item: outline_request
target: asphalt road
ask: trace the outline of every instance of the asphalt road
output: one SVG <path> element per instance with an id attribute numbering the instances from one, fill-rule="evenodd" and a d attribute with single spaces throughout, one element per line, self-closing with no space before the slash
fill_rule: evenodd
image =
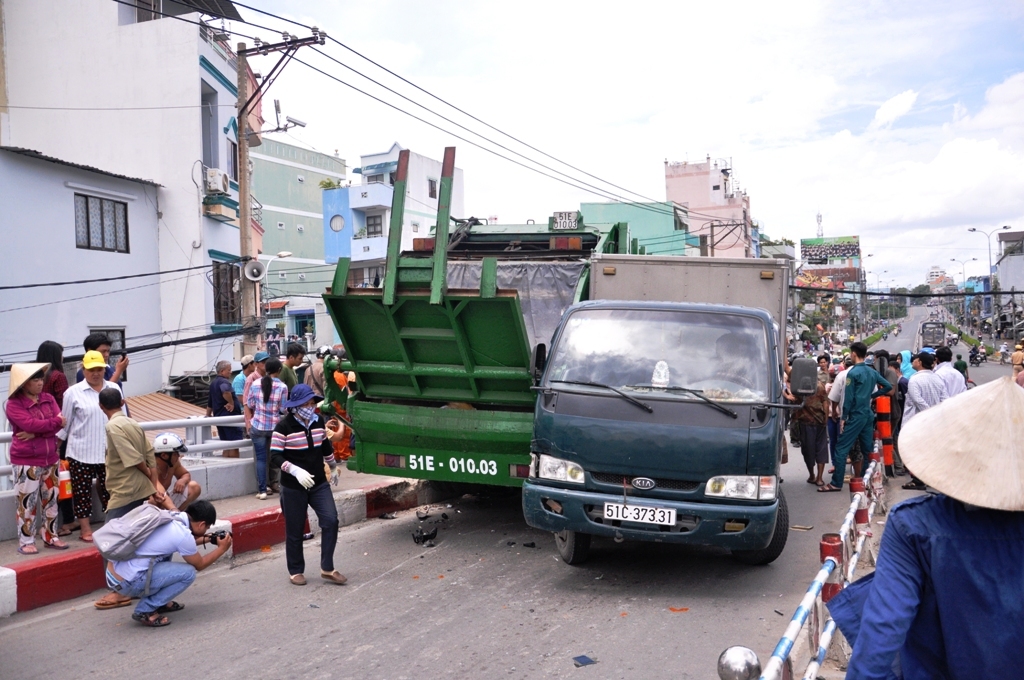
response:
<path id="1" fill-rule="evenodd" d="M 96 611 L 89 596 L 0 620 L 4 680 L 74 674 L 110 678 L 187 673 L 210 677 L 413 678 L 559 677 L 714 678 L 717 655 L 732 643 L 750 646 L 766 659 L 817 569 L 819 534 L 839 527 L 848 494 L 818 494 L 805 481 L 797 453 L 783 471 L 792 524 L 814 527 L 808 531 L 791 531 L 787 548 L 777 562 L 765 567 L 742 566 L 722 550 L 596 540 L 591 560 L 581 567 L 567 566 L 557 556 L 551 536 L 523 524 L 518 493 L 493 498 L 465 496 L 451 508 L 436 508 L 425 526 L 441 528 L 434 549 L 414 545 L 410 533 L 419 523 L 411 510 L 392 520 L 374 520 L 343 529 L 336 554 L 338 568 L 350 578 L 348 586 L 322 584 L 316 576 L 318 547 L 307 543 L 307 587 L 289 584 L 281 547 L 212 566 L 178 599 L 187 606 L 167 628 L 147 629 L 130 620 L 131 609 Z M 571 658 L 585 653 L 599 660 L 595 666 L 575 668 Z M 452 519 L 432 526 L 443 510 Z"/>

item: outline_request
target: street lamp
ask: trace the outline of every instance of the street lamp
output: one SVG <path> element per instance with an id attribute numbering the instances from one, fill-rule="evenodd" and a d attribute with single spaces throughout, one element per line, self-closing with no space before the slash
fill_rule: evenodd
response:
<path id="1" fill-rule="evenodd" d="M 989 232 L 985 232 L 972 227 L 967 231 L 986 235 L 988 242 L 987 250 L 988 252 L 988 262 L 989 298 L 989 304 L 990 312 L 993 316 L 993 323 L 995 320 L 994 308 L 993 306 L 991 293 L 993 288 L 992 283 L 991 235 L 1001 230 L 1009 230 L 1011 226 L 1005 225 L 1000 228 L 992 230 Z"/>
<path id="2" fill-rule="evenodd" d="M 270 258 L 267 262 L 266 267 L 264 274 L 264 280 L 269 282 L 270 271 L 270 267 L 273 262 L 277 259 L 283 259 L 291 257 L 294 254 L 290 251 L 280 251 L 275 255 Z"/>

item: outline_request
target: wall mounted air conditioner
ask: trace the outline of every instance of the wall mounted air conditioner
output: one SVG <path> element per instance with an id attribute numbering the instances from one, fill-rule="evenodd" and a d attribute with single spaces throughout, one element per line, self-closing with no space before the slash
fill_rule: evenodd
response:
<path id="1" fill-rule="evenodd" d="M 205 176 L 205 189 L 207 195 L 213 195 L 218 194 L 222 195 L 230 193 L 230 177 L 223 171 L 216 168 L 207 168 Z"/>

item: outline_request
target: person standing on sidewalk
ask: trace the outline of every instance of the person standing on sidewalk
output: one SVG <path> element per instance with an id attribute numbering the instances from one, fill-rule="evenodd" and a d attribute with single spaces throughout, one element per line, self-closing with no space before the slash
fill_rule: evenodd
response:
<path id="1" fill-rule="evenodd" d="M 860 442 L 862 452 L 866 454 L 873 449 L 873 437 L 875 422 L 875 416 L 872 407 L 872 399 L 891 390 L 893 386 L 865 362 L 868 347 L 862 342 L 853 342 L 850 347 L 854 365 L 847 373 L 846 378 L 839 437 L 834 462 L 835 469 L 831 482 L 819 488 L 819 492 L 836 492 L 842 489 L 845 479 L 846 458 L 856 442 Z M 859 461 L 854 463 L 854 476 L 860 476 Z"/>
<path id="2" fill-rule="evenodd" d="M 306 349 L 300 344 L 296 342 L 292 342 L 287 345 L 286 352 L 286 357 L 283 363 L 280 378 L 286 385 L 290 392 L 298 383 L 298 378 L 295 369 L 303 363 L 306 353 Z"/>
<path id="3" fill-rule="evenodd" d="M 69 386 L 64 370 L 63 361 L 63 346 L 54 341 L 44 341 L 37 349 L 36 363 L 46 363 L 51 364 L 44 379 L 43 392 L 53 396 L 59 409 L 63 409 L 63 397 Z M 80 526 L 74 519 L 73 505 L 70 498 L 63 500 L 58 500 L 58 508 L 61 524 L 58 535 L 67 536 Z M 66 460 L 66 441 L 58 440 L 59 466 Z"/>
<path id="4" fill-rule="evenodd" d="M 99 352 L 105 363 L 104 379 L 116 383 L 123 391 L 123 375 L 130 361 L 126 354 L 122 354 L 113 368 L 109 364 L 112 344 L 108 336 L 103 333 L 91 333 L 83 340 L 83 346 L 87 354 L 91 351 Z M 82 382 L 85 377 L 85 364 L 76 374 L 76 382 Z"/>
<path id="5" fill-rule="evenodd" d="M 247 429 L 253 442 L 258 491 L 257 497 L 261 500 L 266 500 L 268 488 L 268 477 L 273 464 L 269 464 L 268 455 L 270 440 L 284 410 L 283 404 L 288 397 L 288 390 L 284 383 L 278 378 L 282 365 L 278 358 L 268 358 L 264 364 L 266 373 L 259 382 L 253 382 L 246 395 L 245 412 Z"/>
<path id="6" fill-rule="evenodd" d="M 218 361 L 215 368 L 216 374 L 210 386 L 206 417 L 226 417 L 243 415 L 242 411 L 241 400 L 236 398 L 231 380 L 231 361 Z M 244 437 L 243 427 L 223 425 L 217 425 L 218 434 L 220 441 L 241 441 Z M 239 448 L 223 450 L 223 458 L 239 458 Z"/>
<path id="7" fill-rule="evenodd" d="M 121 517 L 151 498 L 155 504 L 170 510 L 175 509 L 159 480 L 155 452 L 138 423 L 123 413 L 123 400 L 120 391 L 115 388 L 106 388 L 100 392 L 99 403 L 108 420 L 105 428 L 107 440 L 105 461 L 106 469 L 106 485 L 110 496 L 107 506 L 106 521 Z"/>
<path id="8" fill-rule="evenodd" d="M 946 388 L 947 397 L 951 397 L 966 391 L 966 379 L 963 374 L 956 370 L 952 363 L 953 354 L 951 349 L 947 346 L 942 346 L 937 349 L 935 353 L 937 364 L 933 372 L 937 376 L 941 378 Z"/>
<path id="9" fill-rule="evenodd" d="M 321 399 L 308 385 L 298 384 L 284 403 L 289 412 L 275 428 L 270 446 L 272 460 L 282 470 L 281 506 L 286 528 L 286 558 L 290 581 L 296 585 L 305 585 L 303 539 L 308 508 L 312 508 L 317 516 L 321 531 L 321 578 L 329 582 L 341 585 L 348 579 L 334 569 L 334 552 L 337 541 L 339 522 L 331 486 L 328 480 L 328 471 L 335 463 L 333 449 L 323 416 L 317 412 L 316 405 Z"/>
<path id="10" fill-rule="evenodd" d="M 241 370 L 232 380 L 232 387 L 235 394 L 238 398 L 240 403 L 244 401 L 246 379 L 256 370 L 254 355 L 245 355 L 240 360 Z"/>
<path id="11" fill-rule="evenodd" d="M 260 380 L 266 373 L 265 369 L 266 361 L 271 357 L 266 351 L 260 351 L 255 354 L 253 362 L 253 369 L 245 379 L 243 388 L 242 401 L 244 407 L 246 399 L 252 384 Z"/>
<path id="12" fill-rule="evenodd" d="M 116 383 L 105 380 L 103 376 L 108 365 L 98 351 L 88 351 L 83 358 L 84 381 L 71 386 L 65 393 L 62 411 L 66 424 L 58 437 L 67 441 L 67 457 L 69 461 L 72 483 L 74 515 L 80 523 L 81 533 L 79 540 L 92 543 L 90 520 L 93 512 L 92 499 L 94 478 L 102 506 L 105 511 L 110 497 L 106 487 L 105 453 L 107 417 L 99 405 L 99 393 L 106 388 L 120 389 Z"/>
<path id="13" fill-rule="evenodd" d="M 895 505 L 887 516 L 875 571 L 851 584 L 827 604 L 831 615 L 853 648 L 846 680 L 900 678 L 1019 678 L 1024 662 L 1024 588 L 1024 518 L 1024 451 L 1019 444 L 1024 437 L 1024 396 L 1008 376 L 978 387 L 952 402 L 942 403 L 904 425 L 902 447 L 904 459 L 938 493 L 919 496 Z M 975 428 L 964 424 L 981 422 L 987 426 Z"/>
<path id="14" fill-rule="evenodd" d="M 935 356 L 926 352 L 922 352 L 914 357 L 913 366 L 916 370 L 909 382 L 906 402 L 903 417 L 903 428 L 918 414 L 939 404 L 948 398 L 945 381 L 933 371 Z M 912 480 L 901 487 L 906 490 L 925 490 L 927 485 L 911 472 Z"/>
<path id="15" fill-rule="evenodd" d="M 17 505 L 16 513 L 19 539 L 18 553 L 25 555 L 37 554 L 39 550 L 35 547 L 36 521 L 42 516 L 38 531 L 46 547 L 61 550 L 69 548 L 57 535 L 57 479 L 58 447 L 56 434 L 64 425 L 64 420 L 53 396 L 43 391 L 46 375 L 50 367 L 49 363 L 21 363 L 12 365 L 10 373 L 9 396 L 4 409 L 13 431 L 9 454 L 12 466 Z"/>

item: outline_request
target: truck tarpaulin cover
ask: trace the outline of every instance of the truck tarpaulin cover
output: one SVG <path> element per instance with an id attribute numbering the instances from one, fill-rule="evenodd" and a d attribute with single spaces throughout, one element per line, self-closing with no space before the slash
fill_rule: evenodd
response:
<path id="1" fill-rule="evenodd" d="M 499 262 L 497 266 L 497 288 L 502 289 L 515 289 L 518 293 L 531 348 L 540 343 L 550 344 L 555 329 L 565 309 L 573 304 L 578 281 L 585 266 L 584 262 L 518 262 Z M 449 262 L 447 268 L 447 284 L 450 289 L 480 289 L 481 263 L 470 261 Z"/>

